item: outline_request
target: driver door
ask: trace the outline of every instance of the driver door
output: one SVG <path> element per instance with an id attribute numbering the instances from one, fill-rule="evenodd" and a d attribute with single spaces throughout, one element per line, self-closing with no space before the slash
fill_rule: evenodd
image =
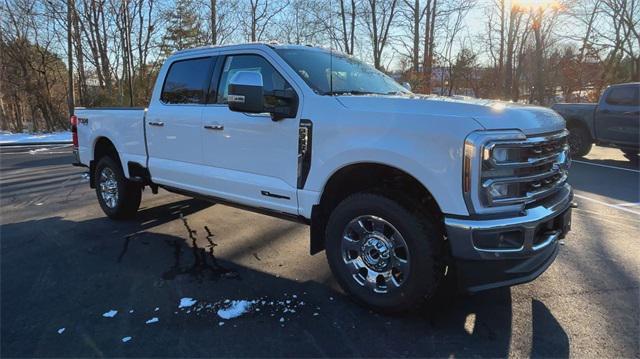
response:
<path id="1" fill-rule="evenodd" d="M 637 146 L 640 135 L 640 96 L 639 91 L 640 87 L 636 84 L 630 84 L 610 88 L 604 99 L 598 106 L 595 116 L 595 128 L 598 139 L 602 141 L 607 142 Z"/>
<path id="2" fill-rule="evenodd" d="M 289 84 L 266 58 L 257 54 L 228 55 L 221 59 L 223 66 L 217 72 L 219 77 L 216 94 L 210 97 L 214 103 L 206 105 L 202 112 L 203 134 L 203 162 L 206 167 L 204 179 L 210 195 L 253 207 L 263 208 L 291 214 L 297 214 L 297 153 L 299 118 L 289 118 L 274 122 L 269 114 L 249 114 L 231 111 L 227 104 L 228 81 L 239 71 L 252 71 L 259 72 L 263 79 L 264 91 L 292 89 Z"/>

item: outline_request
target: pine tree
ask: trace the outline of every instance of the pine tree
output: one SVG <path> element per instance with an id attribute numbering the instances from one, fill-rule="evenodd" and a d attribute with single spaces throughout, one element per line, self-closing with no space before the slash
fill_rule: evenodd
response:
<path id="1" fill-rule="evenodd" d="M 176 5 L 174 10 L 166 14 L 167 22 L 167 28 L 163 40 L 162 52 L 166 56 L 175 51 L 191 48 L 203 45 L 207 35 L 203 32 L 204 27 L 202 21 L 198 15 L 195 2 L 192 0 L 177 0 Z"/>

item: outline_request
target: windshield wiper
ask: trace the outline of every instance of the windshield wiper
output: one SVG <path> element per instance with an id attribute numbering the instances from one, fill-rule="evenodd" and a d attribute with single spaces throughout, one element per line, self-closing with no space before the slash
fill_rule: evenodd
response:
<path id="1" fill-rule="evenodd" d="M 389 91 L 391 92 L 387 92 L 386 95 L 406 95 L 410 94 L 408 92 L 398 91 Z"/>
<path id="2" fill-rule="evenodd" d="M 372 95 L 370 94 L 379 95 L 384 95 L 384 93 L 368 91 L 360 91 L 356 90 L 350 91 L 343 90 L 345 91 L 334 91 L 326 92 L 325 95 Z"/>

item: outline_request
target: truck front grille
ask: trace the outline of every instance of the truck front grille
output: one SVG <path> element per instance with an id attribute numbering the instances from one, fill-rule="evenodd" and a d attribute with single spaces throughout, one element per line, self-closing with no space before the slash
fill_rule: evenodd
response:
<path id="1" fill-rule="evenodd" d="M 570 162 L 567 138 L 568 132 L 564 130 L 560 132 L 542 136 L 529 137 L 525 140 L 511 141 L 499 141 L 488 143 L 484 148 L 481 182 L 484 194 L 485 206 L 496 206 L 514 204 L 526 204 L 540 200 L 552 194 L 567 181 L 567 172 Z"/>

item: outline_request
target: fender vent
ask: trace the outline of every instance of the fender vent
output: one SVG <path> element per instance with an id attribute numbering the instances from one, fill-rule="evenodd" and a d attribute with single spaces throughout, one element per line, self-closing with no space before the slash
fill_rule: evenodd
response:
<path id="1" fill-rule="evenodd" d="M 312 150 L 312 137 L 313 123 L 309 120 L 303 118 L 300 122 L 299 131 L 298 156 L 298 164 L 297 189 L 303 189 L 308 175 L 310 171 Z"/>

